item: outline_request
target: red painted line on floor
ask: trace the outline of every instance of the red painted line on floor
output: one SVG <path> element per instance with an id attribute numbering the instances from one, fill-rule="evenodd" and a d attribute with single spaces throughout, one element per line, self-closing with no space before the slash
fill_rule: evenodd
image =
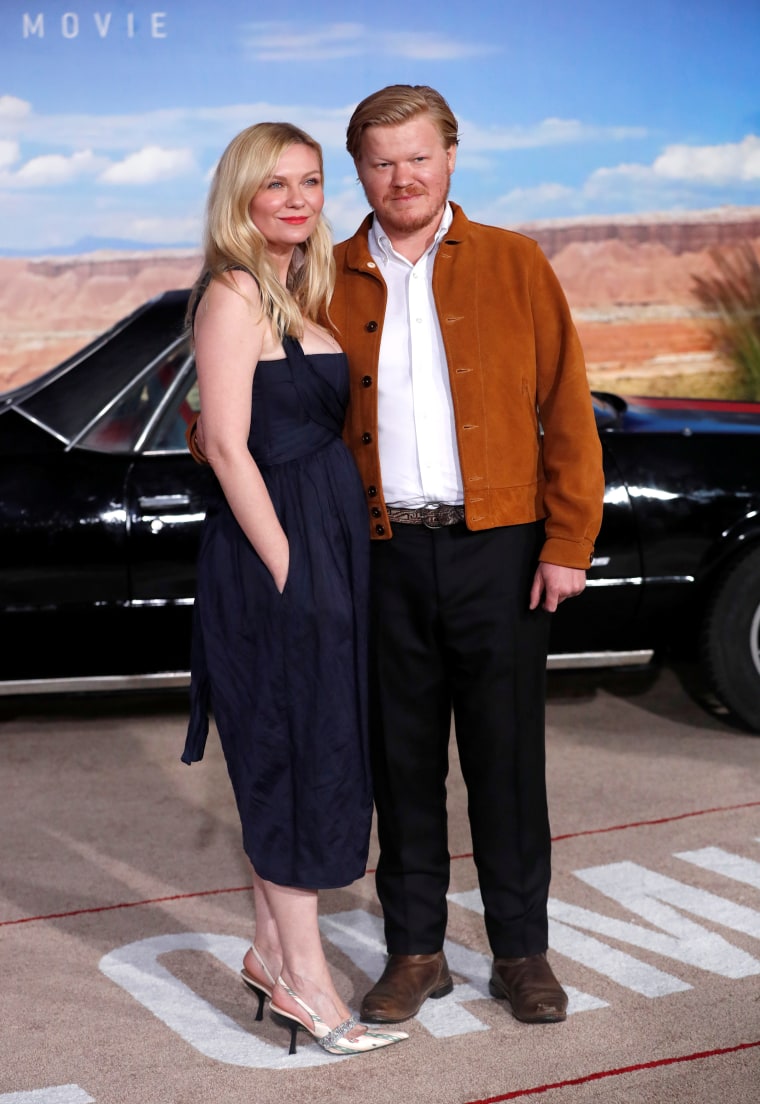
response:
<path id="1" fill-rule="evenodd" d="M 131 908 L 215 895 L 248 891 L 252 891 L 252 885 L 237 887 L 230 887 L 218 889 L 192 892 L 130 902 L 125 902 L 102 906 L 96 906 L 57 913 L 26 917 L 13 920 L 0 921 L 0 927 L 61 918 L 67 918 L 79 915 L 98 913 L 114 910 Z"/>
<path id="2" fill-rule="evenodd" d="M 660 825 L 690 818 L 724 812 L 733 811 L 760 806 L 760 801 L 754 801 L 735 805 L 683 813 L 655 819 L 631 822 L 619 825 L 575 832 L 552 837 L 554 842 L 585 836 L 625 830 L 635 828 Z"/>
<path id="3" fill-rule="evenodd" d="M 568 833 L 552 837 L 553 843 L 581 837 L 614 832 L 624 831 L 629 829 L 666 824 L 684 819 L 756 807 L 760 806 L 760 800 L 734 805 L 707 809 L 677 814 L 667 817 L 657 818 L 604 827 Z M 473 857 L 471 852 L 458 855 L 451 856 L 451 860 Z"/>
<path id="4" fill-rule="evenodd" d="M 161 897 L 72 910 L 57 913 L 18 918 L 19 919 L 0 921 L 0 927 L 84 915 L 127 908 L 131 908 L 223 894 L 251 891 L 252 885 L 191 892 Z M 622 831 L 632 828 L 660 825 L 684 819 L 756 807 L 760 806 L 760 800 L 734 805 L 714 808 L 679 814 L 672 816 L 580 831 L 553 837 L 553 842 L 611 832 Z M 451 856 L 451 861 L 473 858 L 472 853 L 468 852 Z M 368 868 L 365 876 L 376 873 L 374 868 Z"/>
<path id="5" fill-rule="evenodd" d="M 497 1096 L 467 1102 L 467 1104 L 494 1104 L 530 1095 L 540 1094 L 556 1089 L 580 1085 L 607 1078 L 620 1076 L 648 1069 L 653 1069 L 678 1063 L 699 1060 L 721 1056 L 760 1046 L 760 1040 L 733 1046 L 645 1062 L 617 1069 L 599 1071 L 580 1077 L 525 1089 L 519 1089 Z"/>

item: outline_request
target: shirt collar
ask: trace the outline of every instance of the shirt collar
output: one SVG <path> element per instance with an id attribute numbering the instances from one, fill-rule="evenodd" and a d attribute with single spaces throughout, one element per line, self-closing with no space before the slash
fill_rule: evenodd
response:
<path id="1" fill-rule="evenodd" d="M 387 262 L 393 256 L 397 256 L 386 233 L 383 229 L 377 214 L 374 214 L 369 233 L 368 241 L 370 252 L 373 256 L 380 257 Z M 453 219 L 451 204 L 447 200 L 440 223 L 432 244 L 426 253 L 433 252 L 447 232 Z"/>

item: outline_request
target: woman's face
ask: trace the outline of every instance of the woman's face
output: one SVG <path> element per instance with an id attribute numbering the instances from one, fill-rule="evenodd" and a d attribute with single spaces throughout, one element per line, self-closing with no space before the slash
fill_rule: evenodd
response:
<path id="1" fill-rule="evenodd" d="M 273 253 L 291 252 L 295 246 L 305 241 L 314 230 L 324 204 L 323 184 L 317 152 L 303 143 L 296 143 L 287 148 L 280 158 L 273 173 L 262 185 L 249 203 L 249 213 L 258 230 L 264 235 Z"/>

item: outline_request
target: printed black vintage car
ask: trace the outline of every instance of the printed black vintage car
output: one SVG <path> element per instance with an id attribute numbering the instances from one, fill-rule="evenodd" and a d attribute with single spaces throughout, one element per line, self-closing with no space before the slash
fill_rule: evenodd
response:
<path id="1" fill-rule="evenodd" d="M 80 352 L 35 381 L 0 396 L 0 624 L 4 643 L 0 693 L 29 692 L 52 688 L 137 687 L 186 683 L 197 541 L 213 474 L 190 459 L 183 434 L 197 407 L 194 362 L 182 327 L 188 291 L 173 291 L 148 302 Z M 585 594 L 564 604 L 553 621 L 551 667 L 638 664 L 667 654 L 699 658 L 714 694 L 737 722 L 760 733 L 760 405 L 703 400 L 629 399 L 595 392 L 596 417 L 605 453 L 606 491 L 603 526 Z"/>

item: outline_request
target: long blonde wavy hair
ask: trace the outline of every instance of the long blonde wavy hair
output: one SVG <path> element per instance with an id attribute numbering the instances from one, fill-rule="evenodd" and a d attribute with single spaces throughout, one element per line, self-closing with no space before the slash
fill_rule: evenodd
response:
<path id="1" fill-rule="evenodd" d="M 332 234 L 327 220 L 321 214 L 314 230 L 307 240 L 294 251 L 285 287 L 280 283 L 268 254 L 266 238 L 255 225 L 249 212 L 250 201 L 275 170 L 282 154 L 293 144 L 303 144 L 315 151 L 323 176 L 323 156 L 320 144 L 298 126 L 282 122 L 262 122 L 243 129 L 227 146 L 216 168 L 207 200 L 203 245 L 203 265 L 201 274 L 193 286 L 188 307 L 188 323 L 191 327 L 197 303 L 212 277 L 229 280 L 228 271 L 234 268 L 242 268 L 250 272 L 257 282 L 265 315 L 271 319 L 273 330 L 280 339 L 287 334 L 300 338 L 303 334 L 303 316 L 315 320 L 320 309 L 329 303 L 335 280 Z"/>

